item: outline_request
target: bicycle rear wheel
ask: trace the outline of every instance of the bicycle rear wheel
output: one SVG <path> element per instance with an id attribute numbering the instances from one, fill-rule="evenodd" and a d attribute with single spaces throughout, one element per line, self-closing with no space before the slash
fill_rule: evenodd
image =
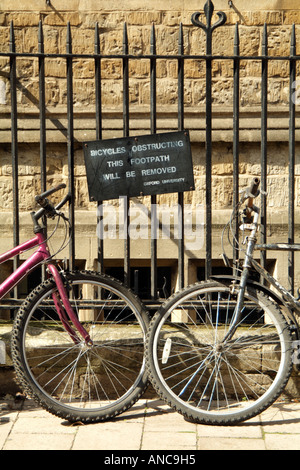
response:
<path id="1" fill-rule="evenodd" d="M 88 347 L 83 340 L 75 343 L 62 325 L 55 308 L 52 295 L 58 291 L 53 279 L 46 280 L 30 294 L 20 309 L 15 319 L 12 336 L 12 356 L 18 380 L 26 393 L 52 413 L 69 421 L 96 422 L 111 418 L 131 407 L 143 393 L 148 383 L 144 357 L 144 348 L 146 332 L 148 324 L 148 316 L 139 299 L 129 290 L 118 281 L 109 277 L 90 272 L 64 273 L 66 289 L 73 308 L 84 327 L 90 335 L 93 345 Z"/>
<path id="2" fill-rule="evenodd" d="M 242 317 L 232 338 L 224 339 L 228 332 L 238 296 L 230 288 L 215 282 L 209 281 L 191 286 L 175 294 L 163 305 L 151 322 L 147 339 L 146 356 L 151 382 L 158 393 L 169 405 L 189 419 L 198 423 L 219 425 L 234 424 L 248 419 L 258 414 L 271 405 L 282 392 L 290 376 L 292 365 L 292 340 L 290 331 L 285 319 L 277 305 L 258 290 L 247 288 Z"/>

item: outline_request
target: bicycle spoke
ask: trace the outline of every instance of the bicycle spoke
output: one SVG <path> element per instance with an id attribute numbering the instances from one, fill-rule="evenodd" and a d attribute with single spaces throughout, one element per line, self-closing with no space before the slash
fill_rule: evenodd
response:
<path id="1" fill-rule="evenodd" d="M 14 334 L 16 369 L 27 391 L 40 401 L 54 413 L 75 420 L 79 418 L 84 421 L 99 421 L 120 413 L 133 404 L 139 397 L 147 384 L 147 376 L 145 371 L 144 350 L 147 320 L 147 316 L 139 300 L 124 287 L 120 288 L 121 284 L 111 278 L 107 279 L 93 273 L 70 273 L 65 287 L 70 297 L 70 303 L 83 327 L 92 339 L 91 343 L 85 344 L 84 339 L 73 341 L 69 332 L 74 326 L 70 321 L 70 327 L 65 329 L 56 311 L 52 296 L 56 289 L 52 281 L 45 281 L 45 287 L 37 288 L 37 294 L 20 314 Z M 63 307 L 61 302 L 60 311 L 66 323 L 67 314 L 62 311 Z M 25 360 L 19 361 L 19 349 Z"/>
<path id="2" fill-rule="evenodd" d="M 235 316 L 236 296 L 230 289 L 212 281 L 208 281 L 185 289 L 176 295 L 158 312 L 151 325 L 147 352 L 156 390 L 177 410 L 202 422 L 223 422 L 240 421 L 266 406 L 276 397 L 286 382 L 291 368 L 290 334 L 286 322 L 277 307 L 260 292 L 246 295 L 240 318 L 235 325 L 234 335 L 227 336 L 232 325 L 232 321 Z"/>

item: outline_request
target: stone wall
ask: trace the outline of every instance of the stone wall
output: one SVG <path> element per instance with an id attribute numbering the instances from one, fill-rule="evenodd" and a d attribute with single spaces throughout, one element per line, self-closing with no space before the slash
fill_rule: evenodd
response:
<path id="1" fill-rule="evenodd" d="M 66 53 L 66 25 L 70 21 L 74 54 L 93 53 L 95 22 L 99 24 L 101 54 L 118 54 L 122 52 L 124 22 L 127 23 L 130 55 L 149 54 L 152 24 L 156 32 L 156 48 L 158 54 L 176 54 L 178 50 L 179 25 L 183 26 L 184 50 L 186 54 L 205 54 L 205 36 L 203 31 L 191 25 L 191 14 L 197 11 L 203 12 L 204 0 L 172 0 L 146 2 L 142 0 L 113 0 L 109 3 L 102 0 L 50 0 L 49 4 L 42 0 L 24 0 L 17 2 L 2 0 L 0 15 L 0 40 L 2 53 L 9 50 L 10 24 L 13 20 L 17 52 L 38 52 L 38 23 L 42 20 L 46 54 Z M 296 37 L 300 42 L 300 12 L 298 0 L 233 0 L 231 8 L 226 0 L 214 0 L 215 13 L 221 10 L 227 14 L 227 23 L 215 31 L 213 37 L 213 54 L 233 55 L 235 24 L 239 23 L 240 55 L 261 55 L 263 24 L 268 24 L 268 46 L 270 56 L 289 56 L 292 23 L 296 23 Z M 269 63 L 268 198 L 268 241 L 287 241 L 289 84 L 289 66 L 288 61 L 274 61 Z M 81 141 L 95 139 L 95 98 L 93 61 L 85 59 L 74 60 L 74 106 L 76 217 L 76 253 L 80 267 L 94 268 L 97 255 L 96 206 L 89 201 Z M 232 199 L 232 168 L 233 151 L 232 138 L 233 70 L 232 61 L 221 59 L 213 62 L 213 198 L 213 265 L 221 265 L 220 233 L 223 225 L 229 218 Z M 18 94 L 18 113 L 20 216 L 21 241 L 31 235 L 31 225 L 29 211 L 34 209 L 34 195 L 40 190 L 39 131 L 39 74 L 37 58 L 28 57 L 17 60 Z M 65 60 L 50 57 L 45 63 L 47 120 L 47 186 L 68 180 L 66 135 L 67 123 L 66 107 L 67 97 Z M 259 61 L 241 61 L 240 122 L 240 186 L 247 185 L 253 175 L 260 175 L 260 158 L 261 122 L 260 118 L 261 66 Z M 185 127 L 190 130 L 196 186 L 196 191 L 185 194 L 185 203 L 205 208 L 205 65 L 202 60 L 191 60 L 185 62 Z M 0 56 L 0 252 L 12 247 L 12 186 L 9 60 Z M 102 72 L 103 138 L 122 136 L 122 64 L 120 60 L 102 59 Z M 149 60 L 130 61 L 130 131 L 132 135 L 150 132 Z M 157 63 L 157 132 L 177 129 L 177 61 L 160 59 Z M 172 287 L 176 287 L 178 250 L 176 240 L 159 239 L 158 244 L 159 265 L 172 267 Z M 194 282 L 197 276 L 197 268 L 204 264 L 205 250 L 203 244 L 185 255 L 185 282 Z M 123 239 L 109 239 L 104 242 L 106 266 L 121 266 L 124 252 Z M 130 245 L 133 266 L 150 266 L 150 240 L 136 240 Z M 296 123 L 296 241 L 299 242 L 300 220 L 300 168 L 299 119 L 297 114 Z M 280 281 L 286 286 L 288 267 L 286 254 L 269 253 L 270 265 Z M 2 390 L 11 391 L 16 387 L 3 369 L 0 376 Z M 289 382 L 288 393 L 292 396 L 298 396 L 299 380 L 296 375 Z M 176 203 L 176 195 L 158 197 L 160 202 L 171 206 Z M 1 266 L 0 279 L 4 278 L 11 269 L 11 265 Z M 300 258 L 296 255 L 295 275 L 300 278 Z M 139 201 L 149 205 L 149 197 Z M 66 249 L 60 256 L 69 256 Z"/>
<path id="2" fill-rule="evenodd" d="M 196 11 L 203 11 L 204 2 L 188 1 L 144 2 L 135 0 L 112 2 L 95 1 L 69 0 L 62 3 L 58 0 L 47 2 L 24 0 L 20 5 L 5 0 L 1 1 L 0 23 L 1 51 L 9 51 L 9 32 L 11 20 L 14 25 L 17 52 L 38 52 L 38 23 L 42 20 L 46 53 L 53 54 L 66 52 L 66 24 L 70 21 L 74 53 L 94 53 L 94 24 L 98 22 L 100 30 L 100 49 L 102 54 L 118 54 L 122 52 L 123 26 L 127 23 L 130 54 L 149 54 L 151 29 L 154 23 L 156 34 L 156 49 L 158 54 L 176 54 L 178 50 L 179 24 L 183 24 L 184 48 L 186 54 L 205 54 L 205 36 L 203 31 L 191 25 L 191 15 Z M 267 22 L 269 55 L 289 56 L 292 23 L 296 23 L 297 41 L 300 34 L 300 10 L 296 1 L 272 0 L 253 1 L 235 0 L 230 8 L 226 0 L 215 0 L 215 13 L 222 9 L 227 15 L 227 23 L 215 31 L 213 37 L 213 54 L 233 55 L 235 23 L 239 23 L 241 55 L 257 55 L 261 54 L 263 24 Z M 268 140 L 269 240 L 275 240 L 280 232 L 283 240 L 287 239 L 288 165 L 288 135 L 289 61 L 274 61 L 269 63 L 269 122 Z M 97 250 L 95 204 L 89 202 L 81 142 L 95 138 L 94 60 L 79 59 L 74 61 L 74 112 L 75 152 L 77 243 L 81 250 L 80 259 L 85 258 L 89 267 L 94 265 Z M 231 60 L 221 59 L 213 62 L 213 186 L 214 260 L 220 257 L 219 238 L 221 225 L 227 221 L 232 201 L 232 161 L 233 157 L 232 134 L 233 66 Z M 21 226 L 22 236 L 28 236 L 30 221 L 26 213 L 34 207 L 33 199 L 40 186 L 39 138 L 38 58 L 26 57 L 17 61 L 19 119 L 18 124 Z M 48 58 L 45 63 L 47 119 L 47 185 L 67 180 L 68 174 L 66 153 L 66 68 L 64 58 Z M 261 66 L 259 61 L 241 61 L 241 81 L 240 164 L 241 186 L 246 185 L 252 176 L 260 174 L 260 153 L 261 125 L 260 116 Z M 185 62 L 185 127 L 190 130 L 196 183 L 196 191 L 185 195 L 185 201 L 194 207 L 205 202 L 205 61 L 191 60 Z M 5 249 L 11 243 L 12 175 L 10 147 L 11 139 L 9 69 L 8 58 L 0 58 L 0 190 L 1 248 Z M 102 59 L 103 138 L 122 136 L 122 62 L 117 59 Z M 130 131 L 132 135 L 150 132 L 149 60 L 130 60 Z M 157 132 L 177 129 L 177 62 L 173 60 L 157 60 Z M 121 261 L 123 254 L 122 241 L 108 241 L 105 248 L 108 259 Z M 299 225 L 300 191 L 300 152 L 296 145 L 296 221 Z M 203 247 L 188 254 L 186 267 L 187 279 L 194 280 L 195 274 L 188 260 L 204 259 L 205 253 Z M 149 249 L 134 243 L 133 249 L 134 257 L 148 263 Z M 160 249 L 164 258 L 176 260 L 177 254 L 174 243 Z M 281 257 L 284 266 L 276 271 L 282 282 L 286 281 L 286 257 Z M 174 196 L 161 196 L 160 202 L 174 204 Z M 300 139 L 296 117 L 296 141 Z M 88 210 L 89 226 L 85 223 Z M 281 259 L 273 253 L 272 258 Z M 213 22 L 218 18 L 214 13 Z"/>
<path id="3" fill-rule="evenodd" d="M 90 5 L 80 2 L 68 1 L 69 6 L 61 8 L 59 1 L 53 0 L 48 7 L 44 1 L 43 10 L 35 10 L 34 4 L 25 1 L 22 10 L 14 10 L 5 0 L 0 15 L 0 37 L 3 51 L 8 51 L 10 22 L 14 21 L 17 52 L 38 52 L 38 24 L 41 19 L 44 26 L 45 52 L 50 54 L 64 53 L 66 49 L 66 24 L 70 21 L 73 38 L 73 53 L 94 53 L 94 23 L 100 24 L 101 54 L 117 54 L 122 52 L 123 30 L 124 21 L 128 24 L 129 54 L 146 54 L 150 52 L 150 36 L 152 23 L 156 26 L 157 54 L 173 54 L 177 52 L 179 24 L 183 24 L 184 32 L 185 54 L 205 54 L 205 33 L 191 24 L 192 13 L 204 7 L 197 2 L 190 2 L 188 10 L 176 1 L 172 8 L 166 4 L 148 9 L 146 2 L 127 2 L 123 9 L 112 6 L 107 11 L 107 5 L 100 1 Z M 236 22 L 240 23 L 240 51 L 242 55 L 260 55 L 262 45 L 262 26 L 265 21 L 268 25 L 268 44 L 270 56 L 289 56 L 291 25 L 300 22 L 299 8 L 292 9 L 281 2 L 265 2 L 264 8 L 256 9 L 251 3 L 251 12 L 246 2 L 234 2 L 234 8 L 229 8 L 226 1 L 215 2 L 215 11 L 224 10 L 228 16 L 226 25 L 216 30 L 213 36 L 213 54 L 226 55 L 233 53 L 234 29 Z M 74 106 L 92 106 L 94 102 L 94 70 L 93 61 L 77 60 L 74 69 Z M 186 87 L 185 106 L 192 109 L 205 103 L 205 62 L 191 60 L 186 63 L 185 70 Z M 45 100 L 48 106 L 66 106 L 65 61 L 53 59 L 46 62 L 47 91 Z M 102 66 L 103 90 L 103 105 L 115 108 L 122 105 L 122 84 L 119 79 L 122 72 L 121 61 L 104 60 Z M 244 61 L 241 66 L 241 107 L 260 106 L 260 63 L 256 61 Z M 130 65 L 130 100 L 133 106 L 149 106 L 149 61 L 132 61 Z M 19 105 L 31 107 L 38 102 L 38 61 L 29 58 L 18 62 L 18 77 L 22 79 L 23 89 L 19 93 Z M 232 106 L 232 61 L 219 60 L 213 63 L 213 97 L 215 105 Z M 157 69 L 158 83 L 158 106 L 169 106 L 177 103 L 176 61 L 159 61 Z M 269 105 L 288 105 L 288 78 L 289 68 L 287 62 L 275 61 L 270 64 Z M 8 88 L 4 77 L 7 72 L 7 61 L 1 58 L 1 104 L 8 102 Z"/>

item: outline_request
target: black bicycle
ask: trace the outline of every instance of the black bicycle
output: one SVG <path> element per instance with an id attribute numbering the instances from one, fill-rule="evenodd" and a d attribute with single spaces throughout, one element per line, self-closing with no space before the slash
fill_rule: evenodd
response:
<path id="1" fill-rule="evenodd" d="M 300 356 L 299 328 L 296 319 L 300 313 L 300 302 L 261 266 L 253 257 L 254 250 L 280 249 L 287 250 L 300 250 L 300 245 L 279 244 L 275 245 L 258 245 L 256 237 L 259 229 L 259 208 L 253 204 L 259 193 L 259 179 L 255 178 L 234 210 L 223 234 L 235 234 L 234 221 L 238 218 L 241 230 L 247 235 L 244 239 L 246 245 L 239 245 L 242 261 L 240 272 L 235 276 L 216 276 L 207 281 L 197 283 L 176 293 L 166 301 L 152 319 L 147 337 L 146 354 L 150 379 L 157 392 L 168 404 L 187 418 L 199 423 L 221 425 L 232 425 L 248 419 L 262 412 L 278 398 L 286 386 L 294 364 L 299 366 Z M 251 274 L 255 270 L 267 281 L 266 285 L 254 280 Z"/>

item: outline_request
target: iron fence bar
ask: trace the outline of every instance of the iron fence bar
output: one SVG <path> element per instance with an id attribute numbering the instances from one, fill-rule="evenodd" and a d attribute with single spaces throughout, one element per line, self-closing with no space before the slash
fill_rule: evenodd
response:
<path id="1" fill-rule="evenodd" d="M 95 66 L 95 95 L 96 117 L 96 139 L 101 141 L 102 137 L 102 100 L 101 77 L 101 69 L 100 46 L 100 42 L 98 22 L 95 26 L 95 37 L 94 46 L 95 60 L 94 58 Z M 102 273 L 104 272 L 104 239 L 103 222 L 102 224 L 103 216 L 103 201 L 97 201 L 97 270 Z"/>
<path id="2" fill-rule="evenodd" d="M 212 62 L 213 58 L 212 53 L 212 34 L 215 29 L 225 23 L 227 18 L 224 12 L 218 12 L 217 14 L 220 19 L 213 24 L 211 23 L 214 10 L 214 6 L 212 1 L 208 0 L 204 6 L 204 11 L 206 18 L 206 26 L 199 20 L 200 14 L 199 12 L 194 13 L 191 18 L 194 25 L 203 29 L 206 34 L 206 54 L 205 58 L 206 64 L 206 251 L 205 278 L 208 279 L 212 273 L 212 234 L 211 230 L 212 226 L 212 146 Z"/>
<path id="3" fill-rule="evenodd" d="M 290 60 L 290 74 L 289 117 L 289 178 L 288 182 L 289 188 L 288 217 L 288 244 L 294 244 L 295 210 L 294 202 L 295 198 L 295 124 L 295 103 L 293 99 L 294 92 L 292 91 L 295 84 L 296 76 L 296 61 L 293 59 Z M 292 294 L 294 294 L 294 274 L 295 276 L 294 262 L 295 256 L 292 250 L 288 255 L 288 287 Z M 290 50 L 291 56 L 296 55 L 296 44 L 295 25 L 293 25 L 292 29 Z"/>
<path id="4" fill-rule="evenodd" d="M 123 62 L 123 136 L 128 138 L 129 134 L 129 69 L 128 46 L 128 40 L 127 25 L 128 24 L 124 23 L 123 36 L 123 55 L 124 53 Z M 124 233 L 123 232 L 124 240 L 124 282 L 126 286 L 130 287 L 130 240 L 128 231 L 129 225 L 129 213 L 130 201 L 128 197 L 124 197 L 124 217 L 123 221 Z"/>
<path id="5" fill-rule="evenodd" d="M 45 92 L 45 58 L 42 54 L 38 59 L 39 69 L 39 106 L 40 128 L 40 159 L 41 175 L 40 179 L 41 183 L 41 192 L 46 192 L 46 115 Z M 38 37 L 38 49 L 41 54 L 45 53 L 44 52 L 44 40 L 42 23 L 40 20 L 39 24 Z M 43 264 L 41 270 L 42 276 L 42 280 L 46 279 L 46 268 Z M 47 219 L 45 216 L 43 219 L 43 225 L 47 231 Z"/>
<path id="6" fill-rule="evenodd" d="M 178 130 L 183 132 L 184 128 L 184 61 L 185 57 L 184 52 L 184 45 L 183 26 L 181 22 L 180 24 L 178 44 L 178 51 L 179 55 L 178 62 Z"/>
<path id="7" fill-rule="evenodd" d="M 102 139 L 102 101 L 101 78 L 101 61 L 100 46 L 99 27 L 97 22 L 95 28 L 94 58 L 95 64 L 95 93 L 96 115 L 96 139 Z"/>
<path id="8" fill-rule="evenodd" d="M 207 21 L 206 27 L 200 22 L 198 13 L 193 15 L 195 25 L 206 31 L 206 55 L 184 55 L 182 24 L 180 26 L 178 48 L 178 54 L 156 54 L 156 48 L 150 48 L 150 53 L 137 56 L 128 53 L 127 24 L 124 24 L 123 53 L 102 55 L 100 49 L 98 24 L 95 29 L 95 47 L 94 54 L 73 54 L 70 24 L 68 22 L 66 54 L 44 54 L 43 26 L 39 23 L 39 45 L 37 53 L 16 53 L 13 22 L 11 23 L 9 45 L 9 52 L 0 52 L 0 57 L 10 57 L 11 112 L 11 132 L 12 140 L 11 149 L 13 176 L 14 244 L 19 242 L 18 155 L 18 131 L 16 66 L 18 57 L 39 58 L 40 131 L 41 187 L 46 186 L 46 131 L 45 78 L 44 67 L 46 58 L 65 58 L 67 67 L 68 151 L 69 189 L 74 197 L 75 184 L 74 176 L 73 83 L 73 60 L 87 58 L 95 61 L 96 129 L 96 139 L 102 139 L 101 69 L 101 61 L 106 58 L 123 60 L 123 136 L 129 136 L 129 60 L 149 59 L 151 64 L 150 90 L 151 95 L 150 116 L 152 133 L 156 132 L 157 111 L 156 106 L 156 64 L 159 59 L 178 60 L 178 130 L 184 130 L 184 68 L 185 60 L 204 60 L 206 64 L 206 136 L 207 182 L 206 195 L 207 199 L 206 278 L 211 271 L 211 232 L 212 216 L 211 212 L 212 128 L 212 60 L 232 60 L 234 65 L 233 132 L 233 174 L 234 188 L 233 203 L 237 200 L 239 180 L 239 129 L 240 109 L 239 105 L 240 79 L 240 61 L 260 60 L 262 69 L 261 74 L 261 187 L 264 192 L 267 188 L 267 140 L 268 118 L 268 61 L 288 61 L 290 68 L 289 136 L 289 218 L 288 239 L 290 244 L 294 242 L 295 206 L 295 119 L 296 115 L 295 104 L 292 99 L 293 94 L 293 84 L 296 78 L 296 66 L 300 56 L 296 54 L 295 25 L 292 30 L 290 56 L 272 56 L 268 54 L 267 28 L 264 24 L 262 54 L 255 56 L 240 55 L 238 25 L 236 25 L 233 55 L 220 56 L 212 54 L 212 34 L 214 29 L 224 23 L 225 14 L 219 11 L 219 21 L 211 25 L 213 3 L 208 1 L 204 10 Z M 130 245 L 128 229 L 129 221 L 129 200 L 125 197 L 124 222 L 124 269 L 125 283 L 130 284 Z M 157 248 L 155 239 L 151 256 L 151 294 L 154 299 L 157 291 Z M 184 284 L 184 236 L 178 243 L 178 262 L 179 284 Z M 72 269 L 75 260 L 74 219 L 74 201 L 70 206 L 70 217 L 73 229 L 71 234 L 70 257 Z M 266 198 L 262 194 L 262 243 L 266 242 L 266 231 L 267 215 Z M 294 259 L 292 253 L 289 257 L 289 284 L 292 291 L 294 287 Z M 103 244 L 98 250 L 98 259 L 103 267 Z M 183 193 L 178 193 L 178 206 L 183 208 Z M 155 44 L 155 31 L 153 26 L 153 40 Z M 183 210 L 180 215 L 183 221 Z"/>
<path id="9" fill-rule="evenodd" d="M 178 59 L 178 131 L 184 131 L 184 57 L 183 59 L 184 51 L 184 47 L 183 30 L 182 23 L 180 23 L 178 45 L 178 52 L 183 58 Z M 184 288 L 184 244 L 185 240 L 184 225 L 184 193 L 179 191 L 178 196 L 178 263 L 178 285 L 179 289 Z"/>
<path id="10" fill-rule="evenodd" d="M 156 110 L 157 100 L 157 74 L 156 51 L 156 40 L 155 27 L 153 23 L 151 30 L 150 45 L 150 52 L 151 56 L 150 63 L 150 129 L 152 134 L 155 134 L 157 130 L 157 117 Z M 150 199 L 151 201 L 151 274 L 151 300 L 157 300 L 157 231 L 158 227 L 157 212 L 157 199 L 156 195 L 151 195 Z"/>
<path id="11" fill-rule="evenodd" d="M 262 244 L 266 243 L 267 235 L 267 229 L 266 225 L 267 215 L 266 197 L 267 185 L 267 131 L 268 109 L 268 61 L 264 58 L 262 59 L 261 86 L 261 104 L 262 108 L 261 117 L 261 191 L 261 227 L 260 231 L 261 235 L 261 242 Z M 264 23 L 262 43 L 262 53 L 263 57 L 267 57 L 268 46 L 267 27 Z M 261 252 L 261 263 L 264 268 L 266 264 L 266 251 Z M 261 282 L 265 282 L 262 278 Z"/>
<path id="12" fill-rule="evenodd" d="M 46 116 L 45 93 L 45 59 L 44 55 L 39 56 L 39 104 L 40 126 L 40 154 L 41 176 L 41 192 L 46 192 Z M 44 41 L 42 23 L 40 20 L 39 24 L 38 39 L 38 44 L 39 51 L 43 55 L 44 49 Z"/>
<path id="13" fill-rule="evenodd" d="M 239 132 L 240 124 L 239 120 L 240 106 L 240 61 L 237 57 L 233 62 L 234 68 L 234 77 L 233 104 L 233 209 L 237 206 L 239 199 Z M 233 243 L 233 263 L 237 262 L 239 255 L 238 243 L 239 239 L 239 229 L 238 224 L 236 218 L 234 222 L 234 227 L 235 239 Z M 239 40 L 239 31 L 238 24 L 236 24 L 234 40 L 234 55 L 239 56 L 240 43 Z"/>
<path id="14" fill-rule="evenodd" d="M 157 58 L 156 51 L 156 36 L 155 27 L 153 23 L 151 30 L 150 45 L 151 60 L 150 58 L 150 114 L 151 132 L 155 134 L 157 130 L 156 118 L 156 114 L 157 96 L 156 97 L 157 89 L 157 65 L 156 56 Z"/>
<path id="15" fill-rule="evenodd" d="M 68 161 L 68 170 L 69 190 L 72 195 L 72 199 L 69 206 L 69 215 L 71 226 L 71 238 L 69 248 L 70 269 L 73 270 L 75 266 L 75 214 L 74 205 L 75 190 L 74 167 L 74 132 L 73 99 L 73 65 L 72 42 L 71 29 L 70 22 L 67 23 L 67 33 L 66 48 L 67 54 L 66 58 L 67 76 L 67 108 L 68 122 L 67 139 Z"/>
<path id="16" fill-rule="evenodd" d="M 19 245 L 19 199 L 18 190 L 19 186 L 18 163 L 18 125 L 17 102 L 16 70 L 16 56 L 10 56 L 10 77 L 11 99 L 11 146 L 12 168 L 13 205 L 13 240 L 14 246 Z M 11 21 L 10 28 L 9 48 L 11 52 L 15 52 L 15 42 L 14 25 Z M 13 269 L 16 270 L 19 265 L 19 256 L 13 257 Z M 18 288 L 17 285 L 14 289 L 14 297 L 18 299 Z"/>
<path id="17" fill-rule="evenodd" d="M 211 196 L 212 188 L 212 80 L 212 62 L 210 58 L 207 58 L 206 63 L 206 187 L 205 191 L 206 197 L 206 253 L 205 274 L 205 278 L 208 279 L 212 273 L 212 235 L 211 231 L 212 221 L 212 194 Z M 211 33 L 207 37 L 207 53 L 211 54 Z"/>

